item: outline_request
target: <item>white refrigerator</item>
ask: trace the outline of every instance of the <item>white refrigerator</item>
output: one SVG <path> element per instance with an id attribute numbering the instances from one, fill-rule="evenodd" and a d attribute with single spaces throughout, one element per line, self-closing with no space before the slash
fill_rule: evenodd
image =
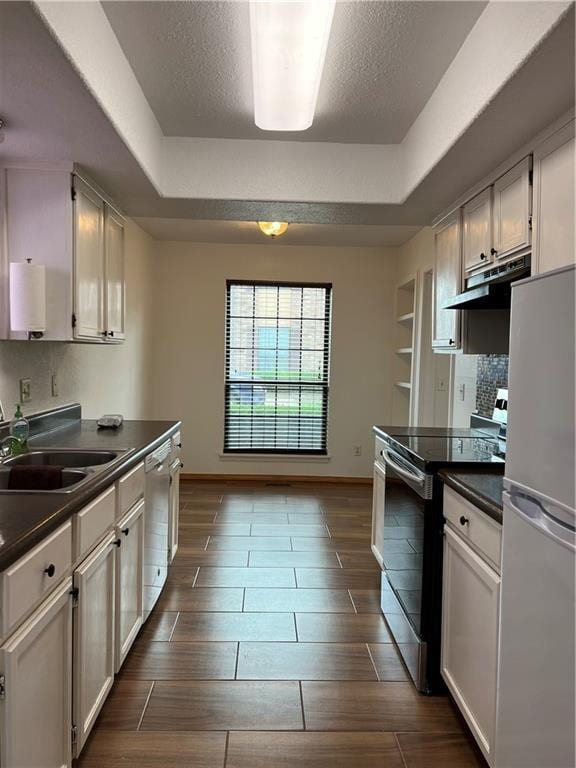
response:
<path id="1" fill-rule="evenodd" d="M 495 768 L 575 768 L 575 580 L 576 523 L 575 500 L 575 267 L 570 267 L 517 282 L 512 289 L 508 431 L 504 498 L 498 688 Z"/>

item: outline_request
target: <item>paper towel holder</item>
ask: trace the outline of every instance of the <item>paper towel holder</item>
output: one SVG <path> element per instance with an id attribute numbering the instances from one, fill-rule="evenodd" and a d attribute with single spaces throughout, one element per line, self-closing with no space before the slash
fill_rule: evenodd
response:
<path id="1" fill-rule="evenodd" d="M 46 326 L 46 306 L 45 267 L 41 265 L 32 265 L 32 258 L 26 258 L 26 262 L 11 262 L 10 267 L 10 318 L 11 330 L 16 331 L 26 332 L 30 341 L 43 338 Z"/>

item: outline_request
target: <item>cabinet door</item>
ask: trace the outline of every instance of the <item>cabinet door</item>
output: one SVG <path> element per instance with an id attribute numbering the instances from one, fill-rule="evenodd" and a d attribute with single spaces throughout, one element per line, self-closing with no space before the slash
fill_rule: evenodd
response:
<path id="1" fill-rule="evenodd" d="M 534 155 L 534 238 L 533 273 L 542 273 L 574 263 L 576 256 L 575 229 L 575 189 L 574 168 L 576 157 L 576 148 L 574 134 L 575 124 L 573 120 L 536 148 Z"/>
<path id="2" fill-rule="evenodd" d="M 0 671 L 5 680 L 5 694 L 0 699 L 0 761 L 4 768 L 66 768 L 71 765 L 72 628 L 72 606 L 71 593 L 72 581 L 69 577 L 36 611 L 31 617 L 0 649 Z"/>
<path id="3" fill-rule="evenodd" d="M 458 536 L 445 525 L 444 554 L 441 667 L 443 677 L 489 763 L 493 762 L 496 703 L 498 629 L 500 577 Z"/>
<path id="4" fill-rule="evenodd" d="M 179 514 L 180 494 L 180 473 L 182 465 L 179 459 L 172 464 L 170 472 L 170 495 L 169 518 L 168 562 L 171 563 L 177 551 L 178 547 Z"/>
<path id="5" fill-rule="evenodd" d="M 141 500 L 119 523 L 117 529 L 117 540 L 121 545 L 117 547 L 116 560 L 116 645 L 115 650 L 116 672 L 118 672 L 139 631 L 143 621 L 143 562 L 144 540 L 144 500 Z"/>
<path id="6" fill-rule="evenodd" d="M 433 348 L 458 349 L 460 342 L 460 311 L 452 309 L 443 309 L 442 305 L 445 300 L 454 296 L 460 292 L 461 275 L 461 215 L 459 209 L 442 221 L 435 230 L 435 253 L 433 283 L 434 297 L 433 337 L 432 342 Z"/>
<path id="7" fill-rule="evenodd" d="M 372 537 L 371 546 L 373 554 L 381 567 L 383 567 L 384 537 L 385 490 L 385 469 L 378 461 L 374 462 L 373 485 L 372 518 Z"/>
<path id="8" fill-rule="evenodd" d="M 79 755 L 114 681 L 115 583 L 115 534 L 111 533 L 77 569 L 74 573 L 74 586 L 78 591 L 74 628 L 74 723 L 77 729 L 75 756 Z"/>
<path id="9" fill-rule="evenodd" d="M 105 266 L 104 329 L 109 339 L 120 340 L 125 339 L 125 281 L 124 258 L 124 221 L 111 207 L 105 204 L 104 217 Z"/>
<path id="10" fill-rule="evenodd" d="M 496 181 L 493 187 L 493 224 L 494 244 L 491 252 L 495 257 L 497 261 L 505 259 L 519 252 L 530 248 L 531 242 L 530 218 L 531 214 L 531 187 L 530 180 L 531 158 L 526 158 Z"/>
<path id="11" fill-rule="evenodd" d="M 103 330 L 104 249 L 103 227 L 104 204 L 100 197 L 88 186 L 76 178 L 74 182 L 75 197 L 74 202 L 74 311 L 76 318 L 74 333 L 75 337 L 93 339 L 102 338 Z"/>
<path id="12" fill-rule="evenodd" d="M 491 253 L 492 243 L 492 191 L 489 187 L 474 198 L 464 206 L 463 211 L 464 232 L 463 237 L 464 268 L 466 272 L 474 270 L 489 264 L 492 259 Z"/>

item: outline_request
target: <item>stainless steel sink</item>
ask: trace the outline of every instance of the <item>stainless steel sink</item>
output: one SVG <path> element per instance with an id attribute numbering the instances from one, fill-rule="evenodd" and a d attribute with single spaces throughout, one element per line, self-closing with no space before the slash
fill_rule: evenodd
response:
<path id="1" fill-rule="evenodd" d="M 38 448 L 19 455 L 9 457 L 0 463 L 0 494 L 43 493 L 69 493 L 76 490 L 78 486 L 100 472 L 104 471 L 112 464 L 121 460 L 128 451 L 124 450 L 114 451 L 101 450 L 45 449 Z M 62 487 L 57 489 L 8 489 L 8 481 L 11 467 L 15 466 L 44 467 L 62 467 Z"/>
<path id="2" fill-rule="evenodd" d="M 27 489 L 9 489 L 8 487 L 10 472 L 10 468 L 0 468 L 0 493 L 9 494 L 18 494 L 23 493 L 27 494 L 34 493 L 65 493 L 74 490 L 75 486 L 87 478 L 89 472 L 76 469 L 64 469 L 62 472 L 62 487 L 57 489 L 37 489 L 33 490 Z"/>
<path id="3" fill-rule="evenodd" d="M 107 464 L 118 458 L 122 452 L 95 450 L 78 451 L 70 449 L 38 449 L 11 457 L 3 461 L 3 466 L 21 465 L 34 466 L 58 466 L 66 468 L 88 468 Z"/>

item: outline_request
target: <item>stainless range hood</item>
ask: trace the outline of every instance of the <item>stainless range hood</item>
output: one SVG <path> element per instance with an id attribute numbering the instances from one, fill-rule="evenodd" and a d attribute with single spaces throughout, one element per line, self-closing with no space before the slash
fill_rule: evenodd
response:
<path id="1" fill-rule="evenodd" d="M 509 309 L 511 300 L 511 283 L 487 283 L 468 290 L 458 295 L 444 301 L 442 307 L 446 309 Z"/>
<path id="2" fill-rule="evenodd" d="M 465 309 L 469 310 L 488 309 L 501 310 L 510 308 L 511 294 L 511 284 L 515 281 L 530 275 L 530 254 L 498 266 L 481 274 L 471 276 L 466 281 L 466 290 L 462 293 L 444 301 L 442 307 L 446 309 Z"/>

